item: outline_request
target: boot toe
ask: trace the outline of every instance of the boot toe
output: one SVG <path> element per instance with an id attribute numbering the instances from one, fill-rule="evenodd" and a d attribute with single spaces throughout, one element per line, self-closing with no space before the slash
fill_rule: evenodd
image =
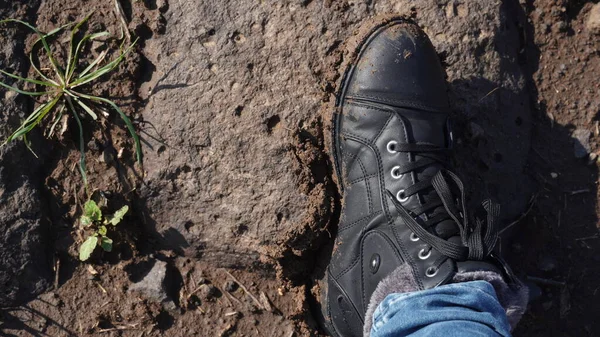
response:
<path id="1" fill-rule="evenodd" d="M 351 72 L 346 91 L 346 97 L 376 101 L 402 107 L 444 109 L 448 107 L 445 76 L 434 48 L 425 33 L 415 24 L 397 20 L 389 23 L 370 35 L 357 56 L 357 60 Z"/>

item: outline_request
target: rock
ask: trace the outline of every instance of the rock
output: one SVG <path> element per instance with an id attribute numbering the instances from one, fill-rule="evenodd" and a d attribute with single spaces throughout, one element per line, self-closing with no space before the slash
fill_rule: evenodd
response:
<path id="1" fill-rule="evenodd" d="M 573 132 L 572 136 L 574 139 L 574 154 L 576 158 L 582 158 L 587 157 L 591 150 L 590 140 L 591 134 L 590 130 L 582 129 L 577 129 Z"/>
<path id="2" fill-rule="evenodd" d="M 238 289 L 239 285 L 235 282 L 231 280 L 229 280 L 224 283 L 223 288 L 226 291 L 231 293 Z"/>
<path id="3" fill-rule="evenodd" d="M 558 173 L 552 172 L 550 174 L 553 179 L 559 178 L 557 177 L 559 176 Z"/>
<path id="4" fill-rule="evenodd" d="M 586 27 L 587 31 L 588 31 L 595 34 L 600 34 L 600 3 L 596 3 L 591 9 L 588 15 L 588 17 L 586 23 Z"/>
<path id="5" fill-rule="evenodd" d="M 131 285 L 128 290 L 129 292 L 138 294 L 151 301 L 164 304 L 168 308 L 174 308 L 174 303 L 168 294 L 167 275 L 167 263 L 162 261 L 157 260 L 148 274 L 140 281 Z"/>
<path id="6" fill-rule="evenodd" d="M 538 264 L 538 268 L 542 271 L 546 272 L 550 272 L 556 269 L 557 261 L 553 258 L 548 256 L 544 256 L 539 259 Z"/>

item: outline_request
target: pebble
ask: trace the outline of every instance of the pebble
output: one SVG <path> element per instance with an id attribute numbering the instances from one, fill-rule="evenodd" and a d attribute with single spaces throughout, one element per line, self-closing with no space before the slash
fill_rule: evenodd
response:
<path id="1" fill-rule="evenodd" d="M 558 177 L 558 173 L 552 172 L 550 174 L 553 179 L 556 179 Z"/>
<path id="2" fill-rule="evenodd" d="M 600 3 L 598 3 L 593 6 L 588 15 L 588 17 L 586 23 L 586 29 L 591 33 L 596 34 L 600 34 Z"/>
<path id="3" fill-rule="evenodd" d="M 226 291 L 231 293 L 238 289 L 238 284 L 235 282 L 231 280 L 229 280 L 224 283 L 223 288 Z"/>
<path id="4" fill-rule="evenodd" d="M 131 285 L 127 291 L 137 293 L 147 299 L 154 302 L 161 303 L 168 309 L 174 309 L 174 303 L 168 294 L 167 283 L 167 263 L 162 261 L 156 260 L 153 267 L 145 277 L 140 281 Z"/>
<path id="5" fill-rule="evenodd" d="M 589 130 L 583 129 L 576 129 L 571 136 L 575 139 L 574 144 L 574 153 L 575 157 L 580 159 L 586 157 L 591 151 L 590 139 L 591 133 Z"/>
<path id="6" fill-rule="evenodd" d="M 588 165 L 592 165 L 595 164 L 598 158 L 598 156 L 597 154 L 592 152 L 592 153 L 589 154 L 589 156 Z"/>

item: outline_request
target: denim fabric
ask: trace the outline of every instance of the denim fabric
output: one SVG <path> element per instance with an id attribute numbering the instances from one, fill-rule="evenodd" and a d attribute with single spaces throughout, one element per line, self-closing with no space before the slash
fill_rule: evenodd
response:
<path id="1" fill-rule="evenodd" d="M 405 336 L 420 337 L 425 336 L 434 337 L 438 336 L 449 337 L 494 336 L 510 337 L 510 326 L 503 308 L 499 302 L 491 284 L 485 281 L 473 281 L 469 282 L 450 284 L 422 291 L 407 293 L 396 293 L 388 295 L 379 305 L 374 313 L 371 331 L 371 337 L 396 337 Z"/>

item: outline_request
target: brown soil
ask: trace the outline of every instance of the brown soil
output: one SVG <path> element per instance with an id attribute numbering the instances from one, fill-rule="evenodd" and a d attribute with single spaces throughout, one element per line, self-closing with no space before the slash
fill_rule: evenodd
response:
<path id="1" fill-rule="evenodd" d="M 528 172 L 539 184 L 536 201 L 526 221 L 524 232 L 517 241 L 518 257 L 514 259 L 515 267 L 525 271 L 526 275 L 562 281 L 564 285 L 542 285 L 543 294 L 531 307 L 514 335 L 533 336 L 596 336 L 600 334 L 597 314 L 600 310 L 600 273 L 598 251 L 600 244 L 598 232 L 598 164 L 594 156 L 577 159 L 573 153 L 578 141 L 573 139 L 575 129 L 591 131 L 591 153 L 598 153 L 600 142 L 598 131 L 598 114 L 600 110 L 600 83 L 597 78 L 600 71 L 600 37 L 586 31 L 585 23 L 593 3 L 582 1 L 528 1 L 529 30 L 528 59 L 534 62 L 531 66 L 532 78 L 532 98 L 535 104 L 532 144 L 530 152 Z"/>
<path id="2" fill-rule="evenodd" d="M 299 233 L 288 233 L 283 244 L 263 253 L 276 259 L 247 268 L 221 269 L 200 258 L 181 257 L 177 252 L 155 249 L 154 243 L 143 230 L 136 211 L 132 211 L 114 238 L 117 245 L 112 253 L 95 253 L 92 270 L 77 261 L 77 249 L 83 235 L 73 227 L 85 197 L 76 166 L 78 159 L 76 126 L 71 124 L 65 137 L 54 145 L 47 174 L 45 197 L 49 200 L 56 268 L 55 289 L 20 307 L 3 309 L 0 318 L 0 331 L 9 336 L 320 336 L 309 307 L 310 293 L 319 293 L 307 282 L 317 249 L 326 241 L 330 213 L 335 222 L 336 203 L 314 205 L 316 218 L 306 220 L 309 225 Z M 534 106 L 533 136 L 526 173 L 538 182 L 538 190 L 528 214 L 521 222 L 523 229 L 511 247 L 514 267 L 520 274 L 547 280 L 514 336 L 599 336 L 600 328 L 596 316 L 600 311 L 598 209 L 598 162 L 589 158 L 575 159 L 572 132 L 577 128 L 591 131 L 591 152 L 600 152 L 597 115 L 600 110 L 600 37 L 588 33 L 584 27 L 592 3 L 572 1 L 527 1 L 526 11 L 529 21 L 524 30 L 524 51 Z M 136 192 L 143 170 L 135 165 L 132 141 L 116 113 L 98 125 L 86 121 L 89 184 L 107 196 L 111 209 L 138 203 Z M 138 48 L 109 79 L 89 89 L 95 94 L 113 98 L 133 118 L 145 102 L 145 96 L 139 93 L 140 87 L 148 81 L 142 49 L 147 39 L 165 30 L 160 1 L 133 1 L 125 9 L 130 31 L 141 37 Z M 315 122 L 306 128 L 311 132 L 297 134 L 294 153 L 300 189 L 305 193 L 334 195 L 333 191 L 314 188 L 316 184 L 330 185 L 331 169 L 326 166 L 322 124 Z M 170 309 L 128 292 L 129 285 L 143 278 L 153 260 L 168 261 L 171 283 L 168 291 L 176 306 Z M 90 3 L 80 0 L 47 0 L 37 12 L 37 24 L 43 31 L 84 16 L 81 7 L 89 7 Z M 329 66 L 317 75 L 325 101 L 330 99 L 340 75 L 342 44 L 338 43 L 329 54 Z M 120 22 L 114 13 L 112 1 L 94 3 L 95 13 L 89 26 L 105 28 L 116 36 L 120 35 Z M 197 292 L 202 283 L 217 286 L 215 295 L 203 297 Z M 122 148 L 124 157 L 108 164 L 98 159 L 108 152 L 116 155 Z M 233 275 L 246 289 L 225 290 Z M 346 5 L 331 5 L 333 10 L 344 12 Z M 277 127 L 279 120 L 271 120 L 269 129 Z M 325 114 L 331 105 L 325 102 Z"/>

